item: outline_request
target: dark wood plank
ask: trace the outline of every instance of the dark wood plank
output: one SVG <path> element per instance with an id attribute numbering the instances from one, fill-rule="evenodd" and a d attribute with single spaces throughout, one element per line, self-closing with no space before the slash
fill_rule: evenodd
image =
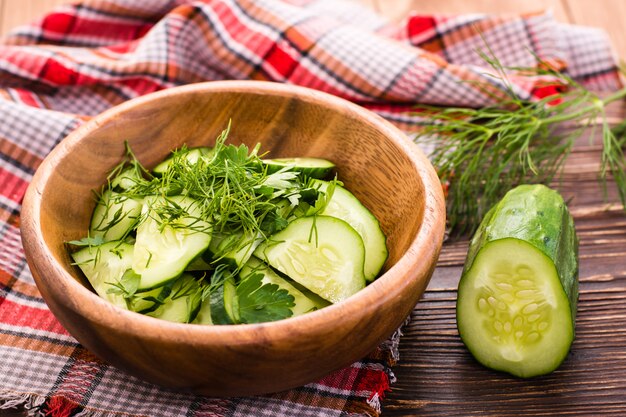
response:
<path id="1" fill-rule="evenodd" d="M 412 314 L 412 321 L 405 329 L 400 345 L 400 360 L 395 369 L 397 380 L 384 403 L 384 416 L 447 416 L 452 415 L 475 416 L 563 415 L 570 416 L 626 416 L 626 216 L 610 183 L 606 200 L 598 183 L 600 145 L 590 143 L 588 133 L 577 144 L 567 162 L 562 179 L 554 184 L 569 202 L 580 241 L 580 292 L 575 341 L 568 357 L 559 369 L 550 375 L 528 380 L 518 379 L 486 369 L 474 360 L 464 346 L 457 333 L 455 315 L 456 291 L 467 249 L 467 241 L 446 243 L 427 291 Z M 612 114 L 617 121 L 626 115 L 623 106 L 613 106 Z"/>

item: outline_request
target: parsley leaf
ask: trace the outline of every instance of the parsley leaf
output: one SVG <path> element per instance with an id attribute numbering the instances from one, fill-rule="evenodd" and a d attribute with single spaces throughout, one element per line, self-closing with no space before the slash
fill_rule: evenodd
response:
<path id="1" fill-rule="evenodd" d="M 240 319 L 242 323 L 257 323 L 280 320 L 292 316 L 293 313 L 291 309 L 294 305 L 294 297 L 286 290 L 281 288 L 275 284 L 262 284 L 263 274 L 254 274 L 241 281 L 238 285 L 236 291 L 238 298 Z"/>

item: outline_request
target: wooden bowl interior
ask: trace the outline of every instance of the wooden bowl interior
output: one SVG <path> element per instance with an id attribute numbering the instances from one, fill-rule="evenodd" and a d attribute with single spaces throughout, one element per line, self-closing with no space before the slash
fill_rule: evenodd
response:
<path id="1" fill-rule="evenodd" d="M 429 280 L 441 245 L 445 219 L 439 182 L 425 157 L 415 153 L 403 134 L 378 117 L 358 107 L 314 91 L 267 83 L 219 82 L 177 88 L 133 100 L 100 115 L 71 134 L 44 160 L 25 197 L 22 227 L 24 247 L 35 281 L 52 312 L 77 340 L 104 360 L 141 378 L 167 386 L 209 395 L 244 395 L 271 392 L 305 384 L 366 355 L 394 331 L 410 313 Z M 92 194 L 106 183 L 106 175 L 124 158 L 126 141 L 140 161 L 149 169 L 181 145 L 193 146 L 211 145 L 230 121 L 232 125 L 229 142 L 254 147 L 259 141 L 269 157 L 308 156 L 326 158 L 336 163 L 340 180 L 377 216 L 388 239 L 389 256 L 385 274 L 359 293 L 341 303 L 291 319 L 256 325 L 230 326 L 200 326 L 172 323 L 121 310 L 85 290 L 91 288 L 77 267 L 72 266 L 65 242 L 86 236 L 95 200 Z"/>
<path id="2" fill-rule="evenodd" d="M 243 143 L 252 148 L 259 141 L 268 157 L 308 156 L 326 158 L 336 163 L 339 178 L 378 218 L 387 237 L 390 253 L 385 268 L 393 266 L 406 251 L 419 230 L 423 215 L 424 187 L 411 160 L 401 148 L 382 134 L 373 121 L 338 104 L 336 108 L 324 107 L 316 95 L 291 96 L 267 90 L 251 91 L 217 91 L 209 93 L 199 91 L 192 94 L 172 94 L 145 101 L 141 107 L 131 107 L 105 116 L 96 127 L 81 133 L 81 141 L 71 140 L 61 144 L 69 152 L 59 152 L 58 167 L 51 172 L 42 193 L 41 220 L 43 236 L 54 256 L 75 277 L 85 283 L 77 269 L 71 266 L 65 242 L 85 236 L 95 202 L 92 190 L 99 190 L 106 182 L 106 175 L 124 157 L 126 140 L 141 163 L 150 169 L 172 150 L 183 146 L 211 146 L 222 130 L 231 122 L 230 143 Z"/>

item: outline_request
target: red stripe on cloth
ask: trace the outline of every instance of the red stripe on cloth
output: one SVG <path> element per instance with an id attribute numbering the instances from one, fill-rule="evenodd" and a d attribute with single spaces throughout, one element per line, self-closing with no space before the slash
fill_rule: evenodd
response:
<path id="1" fill-rule="evenodd" d="M 65 398 L 80 404 L 89 393 L 94 383 L 100 377 L 103 370 L 104 362 L 98 358 L 80 345 L 72 354 L 73 359 L 63 380 L 56 389 L 55 395 L 63 395 Z"/>
<path id="2" fill-rule="evenodd" d="M 248 51 L 254 55 L 262 57 L 275 46 L 276 40 L 268 37 L 265 33 L 254 26 L 249 25 L 242 21 L 235 12 L 235 9 L 225 2 L 214 5 L 213 11 L 217 14 L 217 17 L 223 26 L 219 29 L 227 32 L 227 36 L 231 38 L 238 44 L 243 46 Z M 277 32 L 281 28 L 277 27 L 273 29 Z"/>
<path id="3" fill-rule="evenodd" d="M 299 64 L 298 60 L 291 56 L 283 47 L 288 45 L 282 43 L 275 43 L 265 57 L 265 61 L 264 66 L 268 65 L 274 68 L 283 78 L 287 78 Z"/>
<path id="4" fill-rule="evenodd" d="M 24 195 L 29 184 L 29 182 L 13 174 L 5 169 L 0 168 L 0 195 L 1 195 L 17 203 L 21 203 Z"/>
<path id="5" fill-rule="evenodd" d="M 432 37 L 435 33 L 436 29 L 436 23 L 435 19 L 431 16 L 426 16 L 416 15 L 410 17 L 407 23 L 408 38 L 416 42 L 420 39 L 428 38 Z"/>
<path id="6" fill-rule="evenodd" d="M 40 74 L 40 78 L 54 85 L 76 85 L 79 78 L 79 73 L 58 62 L 56 59 L 48 59 L 45 64 Z"/>
<path id="7" fill-rule="evenodd" d="M 386 392 L 390 389 L 389 378 L 385 372 L 381 370 L 376 370 L 364 369 L 364 373 L 363 377 L 359 379 L 355 387 L 357 391 L 366 391 L 372 393 L 368 399 L 372 399 L 377 395 L 381 399 L 383 398 Z"/>
<path id="8" fill-rule="evenodd" d="M 137 47 L 140 43 L 140 40 L 134 40 L 132 41 L 119 43 L 117 44 L 101 48 L 101 51 L 104 50 L 110 51 L 118 54 L 122 54 L 129 53 L 135 51 Z"/>
<path id="9" fill-rule="evenodd" d="M 57 395 L 57 396 L 50 397 L 42 407 L 44 411 L 46 417 L 68 417 L 73 414 L 74 410 L 78 408 L 78 405 L 72 401 L 65 398 L 63 396 Z"/>
<path id="10" fill-rule="evenodd" d="M 556 83 L 538 83 L 531 93 L 533 97 L 539 99 L 548 98 L 564 92 L 567 89 L 564 85 Z M 549 102 L 550 105 L 557 105 L 561 103 L 563 99 L 559 98 Z"/>
<path id="11" fill-rule="evenodd" d="M 145 94 L 154 92 L 162 89 L 168 86 L 164 83 L 160 83 L 155 79 L 134 78 L 130 79 L 122 80 L 121 83 L 130 88 L 139 94 Z"/>
<path id="12" fill-rule="evenodd" d="M 82 16 L 78 19 L 76 15 L 62 12 L 58 12 L 50 14 L 43 19 L 41 26 L 47 35 L 55 38 L 59 37 L 54 35 L 61 35 L 60 37 L 87 36 L 102 38 L 112 38 L 120 40 L 130 40 L 137 39 L 143 36 L 153 27 L 152 23 L 143 24 L 133 23 L 124 23 L 107 19 L 92 19 Z"/>
<path id="13" fill-rule="evenodd" d="M 0 304 L 0 322 L 10 325 L 23 327 L 55 333 L 60 335 L 69 336 L 69 333 L 64 329 L 51 312 L 50 310 L 43 308 L 38 308 L 14 302 L 5 298 Z"/>
<path id="14" fill-rule="evenodd" d="M 71 14 L 63 13 L 51 13 L 44 18 L 41 23 L 41 27 L 44 31 L 60 33 L 65 35 L 71 32 L 75 22 L 77 16 Z"/>
<path id="15" fill-rule="evenodd" d="M 27 105 L 33 107 L 43 108 L 42 104 L 40 100 L 38 100 L 37 95 L 32 92 L 22 89 L 14 89 L 13 91 L 16 93 L 19 99 L 22 103 Z"/>

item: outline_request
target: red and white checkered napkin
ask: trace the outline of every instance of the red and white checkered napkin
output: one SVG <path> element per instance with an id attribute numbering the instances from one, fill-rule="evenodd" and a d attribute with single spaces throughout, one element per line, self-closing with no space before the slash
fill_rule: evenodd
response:
<path id="1" fill-rule="evenodd" d="M 487 42 L 504 65 L 535 66 L 539 58 L 558 66 L 590 88 L 612 90 L 620 85 L 610 46 L 602 31 L 557 24 L 549 14 L 502 17 L 480 15 L 448 16 L 410 16 L 402 24 L 392 25 L 370 11 L 340 0 L 85 0 L 58 9 L 34 24 L 15 30 L 0 46 L 0 409 L 23 404 L 35 414 L 58 416 L 111 416 L 121 414 L 139 416 L 317 416 L 378 415 L 381 399 L 393 378 L 391 368 L 396 358 L 397 337 L 391 338 L 368 357 L 307 386 L 272 395 L 231 399 L 216 399 L 172 392 L 138 380 L 98 360 L 83 348 L 56 322 L 37 290 L 25 262 L 19 234 L 21 202 L 29 180 L 44 157 L 66 135 L 91 116 L 131 98 L 165 88 L 200 81 L 230 79 L 257 79 L 302 85 L 332 93 L 370 108 L 405 129 L 419 122 L 410 112 L 417 103 L 481 107 L 503 93 L 503 85 L 485 74 L 484 64 L 475 51 Z M 510 75 L 517 93 L 524 98 L 542 97 L 551 92 L 533 79 Z"/>

